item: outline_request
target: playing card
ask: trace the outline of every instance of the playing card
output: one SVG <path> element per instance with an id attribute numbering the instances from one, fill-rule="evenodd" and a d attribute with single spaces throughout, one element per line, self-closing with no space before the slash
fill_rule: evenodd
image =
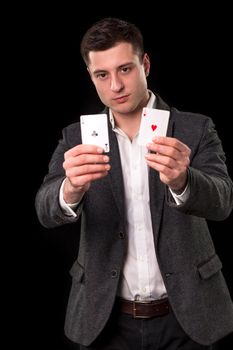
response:
<path id="1" fill-rule="evenodd" d="M 85 144 L 90 144 L 102 147 L 103 148 L 105 152 L 109 152 L 109 140 L 108 129 L 107 114 L 92 114 L 88 115 L 81 115 L 80 117 L 81 129 L 82 143 Z"/>
<path id="2" fill-rule="evenodd" d="M 139 129 L 138 144 L 143 145 L 141 146 L 146 146 L 146 144 L 152 142 L 152 138 L 156 136 L 166 136 L 168 123 L 170 114 L 170 112 L 166 110 L 155 109 L 146 107 L 143 110 L 142 114 L 140 127 Z"/>

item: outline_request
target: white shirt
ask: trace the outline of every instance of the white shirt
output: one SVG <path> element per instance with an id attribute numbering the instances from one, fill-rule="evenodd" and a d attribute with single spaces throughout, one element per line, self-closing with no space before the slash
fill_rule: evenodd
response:
<path id="1" fill-rule="evenodd" d="M 149 170 L 144 156 L 147 152 L 147 148 L 137 143 L 138 135 L 131 141 L 127 135 L 119 128 L 115 126 L 114 119 L 110 110 L 110 120 L 118 142 L 121 160 L 125 193 L 126 206 L 127 210 L 126 214 L 128 243 L 128 251 L 123 269 L 121 282 L 118 291 L 118 295 L 129 300 L 152 300 L 161 298 L 166 295 L 166 290 L 158 264 L 155 250 L 152 226 L 150 208 L 149 187 L 148 172 Z M 60 196 L 60 203 L 68 215 L 77 216 L 73 210 L 75 205 L 69 206 L 64 202 L 61 187 Z M 190 189 L 186 189 L 181 195 L 177 196 L 171 191 L 175 200 L 178 205 L 186 200 Z M 156 96 L 151 92 L 151 96 L 147 106 L 151 108 L 154 104 Z"/>

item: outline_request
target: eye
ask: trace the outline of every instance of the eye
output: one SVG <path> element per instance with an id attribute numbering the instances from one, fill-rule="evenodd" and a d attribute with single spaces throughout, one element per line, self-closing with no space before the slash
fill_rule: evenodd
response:
<path id="1" fill-rule="evenodd" d="M 123 67 L 121 68 L 121 72 L 125 74 L 126 73 L 130 72 L 131 70 L 131 68 L 127 66 L 128 67 Z"/>
<path id="2" fill-rule="evenodd" d="M 96 76 L 97 79 L 99 79 L 103 80 L 107 78 L 107 73 L 103 72 L 99 73 L 97 73 Z"/>

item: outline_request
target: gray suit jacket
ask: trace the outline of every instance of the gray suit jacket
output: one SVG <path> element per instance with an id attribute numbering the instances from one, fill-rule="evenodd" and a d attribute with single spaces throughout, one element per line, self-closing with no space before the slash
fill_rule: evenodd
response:
<path id="1" fill-rule="evenodd" d="M 233 204 L 233 186 L 226 169 L 224 152 L 211 119 L 203 115 L 184 112 L 168 107 L 158 95 L 156 108 L 171 110 L 167 136 L 176 137 L 191 148 L 191 163 L 189 169 L 190 198 L 183 204 L 177 207 L 166 186 L 159 179 L 158 173 L 151 168 L 149 178 L 150 204 L 156 254 L 172 308 L 178 321 L 186 333 L 195 341 L 201 344 L 208 345 L 233 331 L 233 305 L 221 271 L 222 265 L 213 245 L 206 220 L 223 220 L 230 214 Z M 116 295 L 127 248 L 127 234 L 125 226 L 125 208 L 123 183 L 120 156 L 116 137 L 109 123 L 110 143 L 110 157 L 111 169 L 108 176 L 93 183 L 76 210 L 77 218 L 65 216 L 60 207 L 58 196 L 60 186 L 64 178 L 64 171 L 62 165 L 65 151 L 81 142 L 80 127 L 79 123 L 74 123 L 63 130 L 63 135 L 52 157 L 49 167 L 49 172 L 36 196 L 36 210 L 41 224 L 48 228 L 69 224 L 76 224 L 81 215 L 81 230 L 76 233 L 80 235 L 80 244 L 77 259 L 71 269 L 72 283 L 67 309 L 65 328 L 66 335 L 73 341 L 87 346 L 95 339 L 104 327 L 110 315 Z"/>

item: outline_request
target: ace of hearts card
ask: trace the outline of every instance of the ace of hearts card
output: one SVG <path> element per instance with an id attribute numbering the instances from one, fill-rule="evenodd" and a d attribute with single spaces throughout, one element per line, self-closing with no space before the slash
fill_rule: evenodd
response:
<path id="1" fill-rule="evenodd" d="M 170 112 L 166 110 L 163 110 L 145 107 L 143 109 L 140 126 L 139 130 L 138 143 L 139 145 L 146 146 L 146 144 L 152 142 L 153 137 L 158 136 L 166 136 Z"/>

